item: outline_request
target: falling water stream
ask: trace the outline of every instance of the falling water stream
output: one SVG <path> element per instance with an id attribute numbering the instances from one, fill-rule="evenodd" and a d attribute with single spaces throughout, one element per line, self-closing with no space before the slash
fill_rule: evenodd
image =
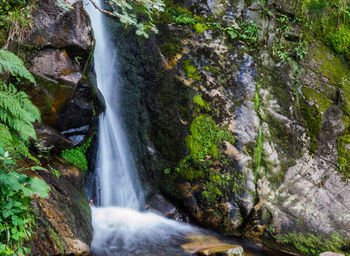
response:
<path id="1" fill-rule="evenodd" d="M 122 84 L 118 71 L 117 54 L 104 24 L 104 16 L 91 4 L 86 4 L 86 9 L 90 16 L 96 42 L 94 56 L 94 64 L 98 87 L 104 96 L 106 104 L 106 110 L 99 122 L 99 142 L 96 163 L 95 172 L 99 190 L 97 194 L 99 207 L 92 207 L 92 215 L 94 234 L 92 245 L 92 255 L 104 256 L 169 255 L 189 255 L 180 246 L 184 243 L 189 241 L 184 237 L 189 234 L 203 234 L 207 232 L 191 225 L 170 220 L 151 212 L 143 211 L 144 201 L 143 195 L 130 149 L 125 136 L 120 114 L 120 88 Z M 259 252 L 248 255 L 272 255 L 262 253 L 260 248 L 256 250 Z M 101 7 L 101 0 L 95 2 Z"/>

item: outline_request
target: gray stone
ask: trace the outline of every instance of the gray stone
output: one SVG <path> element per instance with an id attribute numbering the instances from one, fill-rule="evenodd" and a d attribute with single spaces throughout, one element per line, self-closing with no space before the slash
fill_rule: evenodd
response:
<path id="1" fill-rule="evenodd" d="M 331 252 L 325 252 L 323 253 L 322 253 L 318 256 L 344 256 L 344 254 L 337 253 Z"/>

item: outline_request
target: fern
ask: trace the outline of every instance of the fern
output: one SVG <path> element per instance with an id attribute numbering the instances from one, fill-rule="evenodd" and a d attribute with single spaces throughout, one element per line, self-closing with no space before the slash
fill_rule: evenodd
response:
<path id="1" fill-rule="evenodd" d="M 26 93 L 17 90 L 15 86 L 11 84 L 6 85 L 6 84 L 0 81 L 0 121 L 5 124 L 10 128 L 17 132 L 23 139 L 27 141 L 31 137 L 36 139 L 36 134 L 34 129 L 32 125 L 36 120 L 40 120 L 40 113 L 38 109 L 33 105 Z"/>
<path id="2" fill-rule="evenodd" d="M 24 65 L 23 61 L 13 53 L 2 49 L 0 49 L 0 74 L 5 72 L 9 72 L 11 75 L 15 76 L 19 76 L 32 82 L 32 83 L 36 83 L 34 78 Z"/>

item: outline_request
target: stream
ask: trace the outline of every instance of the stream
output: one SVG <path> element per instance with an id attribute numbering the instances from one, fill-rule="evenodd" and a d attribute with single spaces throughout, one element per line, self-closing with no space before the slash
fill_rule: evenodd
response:
<path id="1" fill-rule="evenodd" d="M 92 206 L 92 219 L 94 231 L 94 236 L 91 249 L 91 255 L 102 256 L 171 255 L 192 255 L 183 249 L 182 245 L 188 243 L 191 236 L 218 237 L 218 235 L 211 232 L 192 225 L 171 220 L 150 211 L 144 211 L 144 197 L 131 152 L 125 134 L 120 112 L 120 107 L 119 91 L 122 85 L 118 70 L 117 53 L 104 24 L 104 16 L 91 4 L 86 3 L 85 7 L 90 16 L 96 42 L 94 57 L 94 65 L 98 87 L 104 96 L 106 104 L 106 112 L 100 117 L 99 126 L 99 139 L 97 156 L 95 168 L 95 174 L 98 191 L 96 191 L 97 197 L 95 204 L 99 206 Z M 230 243 L 242 245 L 245 251 L 245 255 L 254 256 L 265 255 L 284 255 L 268 251 L 252 243 L 231 239 Z M 101 0 L 95 2 L 101 7 Z"/>

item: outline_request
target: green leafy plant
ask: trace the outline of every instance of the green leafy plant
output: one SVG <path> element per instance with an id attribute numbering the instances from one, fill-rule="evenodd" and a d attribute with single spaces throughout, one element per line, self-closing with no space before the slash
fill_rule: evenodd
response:
<path id="1" fill-rule="evenodd" d="M 90 146 L 92 139 L 93 138 L 89 138 L 84 144 L 78 147 L 71 149 L 67 149 L 63 151 L 62 151 L 61 155 L 66 161 L 71 163 L 78 167 L 79 168 L 84 172 L 88 170 L 88 162 L 86 158 L 85 154 Z"/>
<path id="2" fill-rule="evenodd" d="M 186 9 L 184 8 L 178 7 L 176 8 L 168 8 L 167 7 L 166 12 L 176 24 L 183 25 L 193 25 L 198 24 L 198 20 L 192 17 L 192 13 Z"/>
<path id="3" fill-rule="evenodd" d="M 16 171 L 16 162 L 9 152 L 4 150 L 3 146 L 0 142 L 0 196 L 1 200 L 0 205 L 0 255 L 23 255 L 27 254 L 31 251 L 24 246 L 24 242 L 30 238 L 32 234 L 32 229 L 35 224 L 35 219 L 31 212 L 30 202 L 33 195 L 44 197 L 48 196 L 49 187 L 44 181 L 36 177 L 35 178 L 29 177 Z"/>
<path id="4" fill-rule="evenodd" d="M 6 84 L 0 80 L 0 121 L 5 124 L 11 129 L 19 134 L 24 140 L 28 141 L 30 137 L 36 139 L 36 133 L 31 123 L 37 120 L 40 121 L 40 112 L 32 103 L 26 93 L 17 90 L 17 89 L 12 83 Z M 29 80 L 30 82 L 35 83 L 34 77 L 29 73 L 21 59 L 11 52 L 1 49 L 0 50 L 0 73 L 7 74 Z"/>
<path id="5" fill-rule="evenodd" d="M 300 41 L 299 40 L 298 45 L 296 49 L 296 57 L 301 60 L 306 56 L 307 52 L 308 42 L 306 41 Z"/>
<path id="6" fill-rule="evenodd" d="M 23 61 L 19 58 L 13 53 L 9 51 L 1 49 L 0 50 L 0 73 L 9 73 L 14 76 L 18 76 L 22 78 L 26 79 L 32 82 L 32 83 L 36 83 L 34 78 L 24 65 Z"/>
<path id="7" fill-rule="evenodd" d="M 5 124 L 13 130 L 17 132 L 24 140 L 28 141 L 30 137 L 36 139 L 36 134 L 34 129 L 32 123 L 40 119 L 40 113 L 38 109 L 33 105 L 26 93 L 17 90 L 14 85 L 10 84 L 6 85 L 6 84 L 0 81 L 0 121 Z"/>
<path id="8" fill-rule="evenodd" d="M 111 7 L 112 11 L 103 10 L 92 0 L 89 1 L 100 11 L 104 14 L 111 16 L 115 18 L 119 19 L 119 21 L 127 26 L 133 26 L 136 30 L 136 34 L 148 38 L 150 33 L 155 32 L 157 34 L 158 30 L 154 22 L 154 18 L 164 11 L 164 7 L 165 5 L 162 0 L 133 0 L 129 1 L 117 0 L 111 0 L 107 1 Z"/>
<path id="9" fill-rule="evenodd" d="M 249 45 L 253 45 L 257 42 L 258 38 L 258 28 L 256 24 L 252 21 L 248 22 L 241 22 L 239 23 L 239 27 L 230 26 L 223 29 L 229 36 L 232 39 L 237 39 L 241 40 L 245 42 Z"/>
<path id="10" fill-rule="evenodd" d="M 30 204 L 32 196 L 46 197 L 50 189 L 48 185 L 42 180 L 36 177 L 30 177 L 24 174 L 20 173 L 23 169 L 17 167 L 16 158 L 22 155 L 38 162 L 34 157 L 30 158 L 31 155 L 25 143 L 29 141 L 29 137 L 36 138 L 34 129 L 32 123 L 36 120 L 40 120 L 40 114 L 37 108 L 33 105 L 28 96 L 23 92 L 18 91 L 16 87 L 11 83 L 7 84 L 0 80 L 0 177 L 0 255 L 24 255 L 30 252 L 29 248 L 24 246 L 24 242 L 32 236 L 32 230 L 35 224 L 35 221 Z M 34 83 L 35 81 L 33 77 L 28 71 L 21 60 L 12 53 L 1 49 L 0 52 L 0 71 L 1 77 L 14 77 L 26 79 Z M 39 166 L 33 166 L 28 170 L 35 171 L 44 169 Z"/>

